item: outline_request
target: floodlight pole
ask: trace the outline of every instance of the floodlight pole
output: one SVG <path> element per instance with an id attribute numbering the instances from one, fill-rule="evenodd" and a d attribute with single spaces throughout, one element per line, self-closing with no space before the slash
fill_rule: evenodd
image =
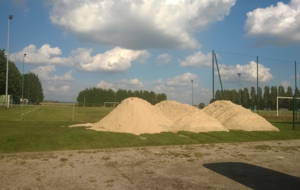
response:
<path id="1" fill-rule="evenodd" d="M 24 59 L 26 56 L 26 54 L 24 54 L 23 59 L 23 68 L 22 81 L 22 96 L 21 109 L 21 121 L 22 119 L 22 108 L 24 100 L 23 98 L 24 86 Z"/>
<path id="2" fill-rule="evenodd" d="M 6 59 L 7 57 L 6 72 L 6 82 L 5 97 L 5 101 L 7 105 L 7 109 L 9 107 L 8 100 L 8 68 L 9 52 L 9 35 L 10 25 L 10 21 L 13 17 L 13 15 L 9 15 L 8 20 L 8 34 L 7 49 L 7 55 Z"/>
<path id="3" fill-rule="evenodd" d="M 237 74 L 239 78 L 239 88 L 240 96 L 239 101 L 240 99 L 240 106 L 241 104 L 241 88 L 240 79 L 241 73 L 237 73 Z"/>
<path id="4" fill-rule="evenodd" d="M 192 86 L 192 107 L 193 105 L 193 80 L 191 80 Z"/>

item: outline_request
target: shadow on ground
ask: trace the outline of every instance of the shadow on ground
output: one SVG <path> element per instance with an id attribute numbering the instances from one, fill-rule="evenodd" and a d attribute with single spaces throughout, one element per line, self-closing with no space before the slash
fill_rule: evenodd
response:
<path id="1" fill-rule="evenodd" d="M 248 187 L 252 189 L 280 189 L 280 190 L 284 189 L 288 189 L 290 190 L 295 189 L 295 190 L 300 188 L 300 178 L 279 172 L 269 169 L 249 164 L 237 162 L 226 162 L 224 163 L 216 163 L 204 164 L 203 166 L 213 171 L 231 179 Z"/>

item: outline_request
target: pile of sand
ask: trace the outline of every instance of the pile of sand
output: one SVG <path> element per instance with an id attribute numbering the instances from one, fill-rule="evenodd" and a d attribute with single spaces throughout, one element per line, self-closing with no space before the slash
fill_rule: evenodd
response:
<path id="1" fill-rule="evenodd" d="M 230 131 L 219 123 L 215 118 L 211 117 L 202 111 L 192 106 L 186 104 L 182 104 L 174 101 L 163 101 L 155 105 L 166 117 L 172 121 L 173 121 L 176 126 L 175 131 L 183 131 L 198 132 L 221 131 Z"/>
<path id="2" fill-rule="evenodd" d="M 145 133 L 177 132 L 180 131 L 201 132 L 218 131 L 230 131 L 227 129 L 251 131 L 280 131 L 262 117 L 255 113 L 253 113 L 249 110 L 244 108 L 229 101 L 217 101 L 209 105 L 202 110 L 196 108 L 186 104 L 182 104 L 174 101 L 164 101 L 153 106 L 146 101 L 138 98 L 127 98 L 116 108 L 100 121 L 94 124 L 89 123 L 84 124 L 73 125 L 69 127 L 87 126 L 94 130 L 101 131 L 121 132 L 130 133 L 138 135 Z"/>
<path id="3" fill-rule="evenodd" d="M 98 122 L 94 124 L 86 124 L 82 125 L 82 124 L 70 126 L 70 127 L 81 126 L 90 126 L 90 129 L 101 131 L 106 131 L 119 132 L 132 133 L 138 135 L 144 133 L 151 133 L 149 134 L 164 132 L 174 132 L 175 124 L 167 118 L 156 108 L 146 101 L 138 98 L 127 98 L 111 112 L 108 115 Z"/>
<path id="4" fill-rule="evenodd" d="M 204 112 L 213 117 L 217 119 L 222 125 L 228 129 L 238 130 L 253 131 L 280 131 L 275 127 L 262 117 L 255 113 L 253 113 L 249 110 L 244 108 L 241 106 L 235 104 L 230 101 L 215 101 L 214 103 L 210 104 L 203 109 Z"/>

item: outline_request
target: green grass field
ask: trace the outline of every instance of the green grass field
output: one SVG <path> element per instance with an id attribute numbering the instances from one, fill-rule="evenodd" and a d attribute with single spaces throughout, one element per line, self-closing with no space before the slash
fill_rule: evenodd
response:
<path id="1" fill-rule="evenodd" d="M 183 145 L 205 143 L 245 142 L 254 141 L 287 140 L 300 139 L 300 122 L 297 121 L 295 130 L 292 130 L 292 122 L 289 120 L 284 121 L 274 120 L 269 120 L 272 124 L 280 129 L 280 132 L 251 132 L 239 131 L 221 132 L 195 133 L 183 131 L 176 133 L 144 134 L 138 136 L 131 134 L 122 133 L 104 132 L 90 130 L 83 127 L 73 128 L 68 128 L 69 125 L 89 122 L 93 123 L 98 121 L 110 112 L 114 108 L 101 108 L 75 107 L 75 121 L 72 121 L 72 107 L 36 107 L 28 106 L 23 108 L 24 113 L 22 122 L 20 119 L 20 107 L 15 107 L 8 109 L 0 108 L 0 153 L 24 152 L 41 151 L 68 150 L 96 149 L 103 148 L 140 147 L 146 146 L 169 145 Z M 260 114 L 264 114 L 262 111 Z"/>

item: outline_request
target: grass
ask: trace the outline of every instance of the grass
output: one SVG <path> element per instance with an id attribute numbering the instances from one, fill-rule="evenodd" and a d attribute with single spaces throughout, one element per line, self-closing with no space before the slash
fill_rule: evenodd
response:
<path id="1" fill-rule="evenodd" d="M 62 116 L 61 118 L 65 118 L 67 113 L 71 116 L 70 107 L 63 107 L 59 109 L 56 107 L 39 108 L 29 113 L 32 115 L 23 116 L 25 120 L 21 121 L 14 115 L 20 114 L 20 109 L 18 107 L 7 109 L 0 108 L 0 153 L 28 152 L 37 151 L 73 150 L 132 147 L 139 147 L 165 145 L 183 145 L 207 143 L 245 142 L 256 141 L 290 140 L 295 139 L 300 139 L 300 122 L 296 122 L 296 129 L 292 131 L 292 121 L 287 121 L 269 120 L 272 124 L 280 129 L 280 132 L 255 132 L 237 131 L 233 130 L 229 132 L 220 132 L 194 133 L 185 131 L 181 131 L 177 133 L 144 134 L 138 136 L 127 133 L 121 133 L 105 132 L 89 130 L 83 127 L 69 128 L 69 125 L 80 123 L 97 122 L 111 111 L 113 108 L 91 108 L 75 107 L 75 120 L 73 123 L 70 119 L 60 120 L 49 120 L 51 118 Z M 35 107 L 23 107 L 23 110 L 31 111 Z M 40 121 L 34 120 L 38 118 Z"/>

